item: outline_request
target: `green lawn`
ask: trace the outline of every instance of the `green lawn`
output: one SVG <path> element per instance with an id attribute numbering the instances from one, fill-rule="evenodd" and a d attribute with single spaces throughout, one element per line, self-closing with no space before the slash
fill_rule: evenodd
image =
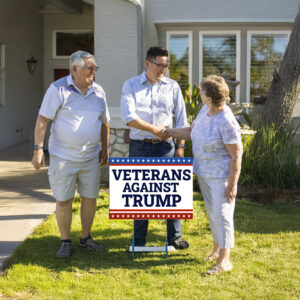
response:
<path id="1" fill-rule="evenodd" d="M 194 194 L 194 220 L 183 221 L 183 235 L 191 244 L 188 250 L 173 252 L 167 259 L 163 253 L 137 254 L 137 258 L 132 262 L 131 255 L 127 250 L 132 232 L 132 221 L 108 220 L 108 195 L 105 191 L 98 200 L 98 206 L 92 234 L 93 237 L 108 248 L 108 253 L 95 254 L 79 248 L 77 244 L 80 234 L 80 205 L 77 201 L 74 205 L 74 216 L 72 226 L 73 252 L 70 259 L 56 259 L 55 254 L 59 246 L 59 238 L 55 215 L 50 216 L 16 251 L 6 265 L 7 269 L 4 276 L 0 277 L 0 298 L 7 299 L 300 299 L 300 204 L 282 204 L 267 206 L 242 200 L 237 201 L 235 217 L 236 247 L 232 252 L 233 271 L 219 276 L 204 276 L 205 271 L 214 264 L 202 260 L 211 251 L 212 240 L 204 208 L 204 204 L 199 194 Z M 164 244 L 165 228 L 165 221 L 150 221 L 148 240 L 150 245 L 160 245 Z"/>

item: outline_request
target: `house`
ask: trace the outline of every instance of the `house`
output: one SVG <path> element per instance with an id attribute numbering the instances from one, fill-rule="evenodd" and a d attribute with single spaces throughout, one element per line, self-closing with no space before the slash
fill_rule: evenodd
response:
<path id="1" fill-rule="evenodd" d="M 206 1 L 202 0 L 59 0 L 12 0 L 8 1 L 0 0 L 0 150 L 23 141 L 33 138 L 33 130 L 40 103 L 47 88 L 52 81 L 68 73 L 68 55 L 77 49 L 85 49 L 94 53 L 100 68 L 96 75 L 96 79 L 106 90 L 111 118 L 111 155 L 116 156 L 126 155 L 128 148 L 126 141 L 126 128 L 120 119 L 120 91 L 125 80 L 143 71 L 145 52 L 151 45 L 162 45 L 170 50 L 171 69 L 169 75 L 179 81 L 182 88 L 199 82 L 203 76 L 213 73 L 227 73 L 228 79 L 242 82 L 232 91 L 231 98 L 237 102 L 250 102 L 256 96 L 264 95 L 268 89 L 274 67 L 281 59 L 286 47 L 299 4 L 299 0 L 229 0 L 225 1 L 215 0 Z M 299 115 L 299 101 L 293 114 Z"/>

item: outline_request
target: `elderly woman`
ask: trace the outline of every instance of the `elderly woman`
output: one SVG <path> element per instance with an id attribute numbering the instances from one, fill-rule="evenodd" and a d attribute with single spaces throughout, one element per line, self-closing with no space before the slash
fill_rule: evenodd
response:
<path id="1" fill-rule="evenodd" d="M 193 144 L 194 166 L 194 172 L 198 177 L 199 183 L 204 199 L 214 242 L 214 247 L 211 253 L 204 259 L 208 261 L 217 259 L 216 263 L 212 268 L 208 270 L 207 274 L 218 274 L 225 271 L 230 271 L 232 268 L 229 258 L 230 254 L 230 249 L 234 247 L 234 230 L 233 219 L 237 189 L 237 184 L 241 168 L 242 150 L 242 146 L 240 134 L 240 127 L 231 110 L 225 103 L 229 98 L 229 89 L 224 79 L 220 76 L 211 75 L 202 80 L 200 85 L 201 91 L 201 97 L 204 104 L 193 124 L 191 128 L 185 128 L 175 129 L 165 128 L 166 135 L 184 139 L 191 139 Z"/>

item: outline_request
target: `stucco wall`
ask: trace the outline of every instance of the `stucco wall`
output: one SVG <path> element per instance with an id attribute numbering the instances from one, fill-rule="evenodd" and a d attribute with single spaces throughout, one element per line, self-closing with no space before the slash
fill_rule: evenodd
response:
<path id="1" fill-rule="evenodd" d="M 87 4 L 83 3 L 83 10 L 82 14 L 44 14 L 44 59 L 45 63 L 44 74 L 44 92 L 53 81 L 54 79 L 54 69 L 58 68 L 69 68 L 69 59 L 53 58 L 53 30 L 94 30 L 94 10 L 92 5 Z"/>
<path id="2" fill-rule="evenodd" d="M 139 66 L 139 58 L 138 17 L 137 6 L 133 3 L 123 0 L 95 0 L 95 25 L 95 54 L 100 66 L 100 69 L 97 74 L 97 79 L 103 87 L 106 93 L 109 107 L 112 119 L 111 122 L 111 127 L 116 128 L 121 128 L 124 126 L 120 120 L 120 99 L 121 89 L 125 80 L 140 73 Z"/>
<path id="3" fill-rule="evenodd" d="M 6 67 L 5 74 L 6 79 L 5 90 L 5 106 L 0 108 L 0 149 L 2 149 L 26 140 L 32 138 L 34 125 L 36 120 L 37 108 L 41 101 L 43 81 L 42 71 L 43 67 L 43 19 L 42 15 L 38 13 L 40 4 L 40 0 L 28 0 L 24 6 L 24 0 L 15 0 L 5 1 L 1 0 L 0 19 L 0 41 L 5 44 L 5 63 Z M 28 72 L 26 61 L 32 54 L 38 61 L 36 70 L 33 75 Z M 22 130 L 17 133 L 16 130 Z"/>

